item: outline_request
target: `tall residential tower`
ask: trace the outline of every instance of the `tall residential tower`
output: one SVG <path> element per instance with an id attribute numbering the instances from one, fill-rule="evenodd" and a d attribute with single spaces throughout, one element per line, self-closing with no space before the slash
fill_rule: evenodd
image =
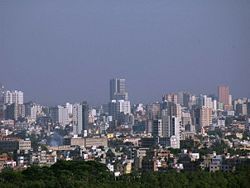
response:
<path id="1" fill-rule="evenodd" d="M 224 104 L 224 109 L 226 110 L 230 110 L 232 107 L 232 96 L 230 95 L 229 88 L 228 86 L 219 86 L 218 89 L 218 94 L 219 102 Z"/>
<path id="2" fill-rule="evenodd" d="M 126 91 L 126 87 L 125 83 L 126 81 L 125 79 L 121 79 L 115 78 L 110 80 L 110 101 L 115 100 L 128 100 L 128 93 Z"/>

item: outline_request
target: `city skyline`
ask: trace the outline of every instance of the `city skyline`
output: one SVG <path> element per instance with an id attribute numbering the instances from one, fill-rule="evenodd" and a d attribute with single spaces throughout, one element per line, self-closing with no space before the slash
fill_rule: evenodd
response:
<path id="1" fill-rule="evenodd" d="M 250 54 L 249 50 L 250 32 L 249 13 L 250 5 L 249 1 L 239 1 L 223 0 L 219 2 L 205 1 L 201 3 L 195 0 L 191 2 L 179 1 L 133 1 L 119 2 L 112 0 L 107 3 L 99 1 L 84 2 L 78 1 L 74 3 L 63 1 L 44 1 L 44 3 L 34 3 L 30 1 L 1 1 L 0 12 L 1 27 L 0 34 L 0 80 L 6 87 L 19 89 L 24 91 L 28 99 L 46 104 L 60 103 L 64 101 L 77 101 L 86 100 L 93 104 L 105 103 L 109 99 L 108 80 L 113 77 L 122 77 L 127 80 L 131 102 L 148 102 L 156 100 L 164 93 L 185 90 L 195 93 L 217 93 L 215 88 L 219 85 L 229 85 L 234 97 L 250 97 L 250 91 L 246 84 L 250 82 Z"/>
<path id="2" fill-rule="evenodd" d="M 40 1 L 28 0 L 0 0 L 0 187 L 154 187 L 249 187 L 250 177 L 250 81 L 250 0 L 189 0 L 125 0 L 93 0 L 89 1 L 47 0 Z"/>
<path id="3" fill-rule="evenodd" d="M 230 99 L 231 101 L 238 98 L 247 98 L 247 96 L 241 96 L 239 97 L 232 95 L 231 87 L 227 85 L 224 84 L 216 86 L 217 91 L 216 91 L 212 93 L 204 93 L 206 92 L 200 93 L 194 93 L 189 91 L 191 90 L 183 90 L 171 91 L 169 92 L 167 91 L 163 93 L 159 96 L 155 96 L 155 97 L 148 101 L 137 101 L 129 100 L 132 101 L 132 104 L 138 104 L 140 103 L 147 104 L 155 102 L 159 102 L 163 99 L 166 94 L 169 95 L 176 94 L 176 98 L 179 92 L 186 92 L 191 94 L 192 95 L 196 96 L 203 95 L 216 97 L 217 101 L 220 102 L 220 96 L 219 89 L 220 87 L 224 87 L 228 88 L 229 96 L 233 97 Z M 128 100 L 128 96 L 130 92 L 128 90 L 128 85 L 126 79 L 122 78 L 116 78 L 118 77 L 110 79 L 109 80 L 109 84 L 107 87 L 109 92 L 108 94 L 108 98 L 102 103 L 89 103 L 92 105 L 101 105 L 106 104 L 115 99 L 111 99 L 111 95 L 113 95 L 111 91 L 112 84 L 110 83 L 114 80 L 123 80 L 124 82 L 124 88 L 126 92 L 124 94 L 120 93 L 117 94 L 118 99 L 117 97 L 115 100 Z M 75 101 L 71 99 L 59 102 L 55 102 L 50 104 L 46 103 L 41 103 L 39 100 L 39 96 L 37 96 L 38 100 L 36 101 L 30 99 L 26 97 L 29 94 L 25 93 L 25 97 L 22 102 L 35 102 L 44 105 L 55 106 L 63 104 L 68 102 L 73 103 L 89 101 L 83 98 L 79 100 L 75 100 Z M 23 93 L 24 91 L 21 89 L 12 88 L 6 87 L 2 84 L 3 90 L 4 92 L 4 90 L 8 92 L 19 92 Z"/>

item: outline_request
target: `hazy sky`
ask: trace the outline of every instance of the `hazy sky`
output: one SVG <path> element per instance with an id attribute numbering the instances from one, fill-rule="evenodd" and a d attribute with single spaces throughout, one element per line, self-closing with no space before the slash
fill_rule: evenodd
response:
<path id="1" fill-rule="evenodd" d="M 67 101 L 74 102 L 85 100 L 92 104 L 105 103 L 109 98 L 109 79 L 115 77 L 122 77 L 126 79 L 130 99 L 134 102 L 146 102 L 160 99 L 164 93 L 182 90 L 187 90 L 196 94 L 203 93 L 216 93 L 218 84 L 229 84 L 232 94 L 237 97 L 250 96 L 250 0 L 244 0 L 139 0 L 60 0 L 56 1 L 50 0 L 37 1 L 33 0 L 0 0 L 0 80 L 7 88 L 23 90 L 25 94 L 25 101 L 32 100 L 45 104 L 51 104 L 62 103 Z"/>

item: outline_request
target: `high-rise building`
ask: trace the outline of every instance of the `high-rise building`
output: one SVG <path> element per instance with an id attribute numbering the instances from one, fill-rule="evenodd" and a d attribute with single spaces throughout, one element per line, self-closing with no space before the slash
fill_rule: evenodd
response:
<path id="1" fill-rule="evenodd" d="M 88 105 L 86 101 L 85 101 L 80 104 L 77 104 L 73 105 L 73 123 L 74 129 L 73 131 L 75 135 L 80 135 L 87 136 L 88 130 L 88 109 L 89 109 Z"/>
<path id="2" fill-rule="evenodd" d="M 0 82 L 0 121 L 4 119 L 4 107 L 5 109 L 4 102 L 4 87 Z"/>
<path id="3" fill-rule="evenodd" d="M 213 111 L 217 111 L 217 100 L 215 100 L 217 99 L 213 100 Z"/>
<path id="4" fill-rule="evenodd" d="M 191 95 L 189 93 L 185 92 L 178 92 L 177 95 L 177 103 L 185 107 L 188 107 L 189 105 L 190 97 Z"/>
<path id="5" fill-rule="evenodd" d="M 112 116 L 113 120 L 115 121 L 117 120 L 118 122 L 122 122 L 124 121 L 124 117 L 131 114 L 131 108 L 130 101 L 120 100 L 112 100 L 109 104 L 109 115 Z"/>
<path id="6" fill-rule="evenodd" d="M 13 93 L 12 91 L 12 97 L 13 103 L 22 104 L 23 104 L 24 100 L 24 96 L 22 91 L 18 91 L 16 89 Z"/>
<path id="7" fill-rule="evenodd" d="M 125 79 L 121 79 L 115 78 L 116 79 L 111 79 L 110 82 L 110 101 L 115 100 L 128 100 L 128 93 L 126 91 L 126 81 Z"/>
<path id="8" fill-rule="evenodd" d="M 182 125 L 185 131 L 190 132 L 195 132 L 195 128 L 192 124 L 192 120 L 190 112 L 182 112 L 182 116 L 181 119 Z"/>
<path id="9" fill-rule="evenodd" d="M 162 130 L 163 134 L 162 132 L 163 137 L 170 137 L 170 133 L 169 120 L 168 110 L 167 109 L 163 109 L 161 112 L 162 126 Z"/>
<path id="10" fill-rule="evenodd" d="M 155 137 L 163 137 L 162 122 L 162 120 L 160 119 L 156 119 L 158 120 L 153 120 L 153 126 L 152 135 Z"/>
<path id="11" fill-rule="evenodd" d="M 110 94 L 109 111 L 109 115 L 112 116 L 112 122 L 115 126 L 112 127 L 114 127 L 118 125 L 122 123 L 126 123 L 131 113 L 131 107 L 130 102 L 128 99 L 128 94 L 126 90 L 126 81 L 125 79 L 115 78 L 110 80 Z"/>
<path id="12" fill-rule="evenodd" d="M 230 110 L 232 107 L 232 96 L 230 94 L 229 87 L 227 86 L 219 86 L 218 89 L 218 94 L 219 102 L 224 104 L 224 109 L 226 110 Z"/>
<path id="13" fill-rule="evenodd" d="M 248 104 L 246 103 L 242 103 L 240 104 L 236 104 L 236 110 L 235 110 L 237 115 L 242 115 L 243 116 L 247 115 L 248 111 L 247 109 L 248 105 L 247 107 Z"/>
<path id="14" fill-rule="evenodd" d="M 14 104 L 10 104 L 6 105 L 5 115 L 4 116 L 6 120 L 10 120 L 9 119 L 13 120 L 17 120 L 18 116 L 18 109 L 17 104 L 13 103 Z"/>
<path id="15" fill-rule="evenodd" d="M 218 94 L 219 102 L 223 103 L 224 105 L 228 105 L 229 103 L 229 87 L 227 86 L 219 86 L 218 89 Z"/>
<path id="16" fill-rule="evenodd" d="M 200 108 L 202 108 L 198 105 L 194 105 L 193 107 L 192 105 L 191 116 L 192 120 L 192 124 L 195 126 L 195 130 L 196 132 L 200 132 L 201 131 L 200 122 L 200 118 L 201 114 L 200 116 L 201 111 Z"/>
<path id="17" fill-rule="evenodd" d="M 180 105 L 172 102 L 169 102 L 168 104 L 168 108 L 161 111 L 161 118 L 162 132 L 162 136 L 170 138 L 173 142 L 170 142 L 170 147 L 176 148 L 180 148 L 180 132 L 181 120 L 181 116 L 179 116 L 179 109 Z"/>
<path id="18" fill-rule="evenodd" d="M 210 108 L 213 108 L 213 103 L 212 98 L 205 95 L 203 95 L 203 106 Z"/>
<path id="19" fill-rule="evenodd" d="M 59 123 L 59 124 L 64 126 L 68 124 L 69 122 L 69 116 L 67 108 L 62 106 L 57 106 L 50 109 L 50 114 L 53 122 L 55 123 Z"/>
<path id="20" fill-rule="evenodd" d="M 250 115 L 250 99 L 248 99 L 247 104 L 247 113 L 249 117 Z"/>
<path id="21" fill-rule="evenodd" d="M 212 124 L 212 109 L 204 106 L 203 105 L 200 109 L 200 124 L 201 132 L 205 126 L 206 127 Z"/>
<path id="22" fill-rule="evenodd" d="M 18 90 L 12 91 L 7 90 L 7 91 L 4 92 L 4 103 L 7 104 L 12 104 L 14 103 L 19 104 L 23 104 L 24 100 L 24 95 L 22 91 L 16 91 Z"/>
<path id="23" fill-rule="evenodd" d="M 42 114 L 42 106 L 36 104 L 32 102 L 29 102 L 24 104 L 25 106 L 25 117 L 26 117 L 31 121 L 36 121 L 37 117 Z"/>
<path id="24" fill-rule="evenodd" d="M 175 148 L 180 148 L 180 124 L 181 120 L 178 118 L 173 116 L 173 117 L 170 118 L 170 137 L 171 135 L 170 140 L 171 140 L 170 143 L 170 147 Z"/>
<path id="25" fill-rule="evenodd" d="M 72 114 L 73 106 L 72 104 L 68 103 L 67 102 L 65 106 L 67 109 L 69 114 Z"/>
<path id="26" fill-rule="evenodd" d="M 124 113 L 126 116 L 126 114 L 130 114 L 131 112 L 131 108 L 130 101 L 119 100 L 118 102 L 119 106 L 118 112 L 120 113 Z"/>
<path id="27" fill-rule="evenodd" d="M 149 119 L 154 120 L 159 118 L 160 116 L 161 111 L 161 107 L 160 103 L 156 102 L 158 103 L 153 103 L 149 105 L 147 105 L 147 114 L 149 115 L 147 115 Z"/>
<path id="28" fill-rule="evenodd" d="M 4 90 L 5 92 L 4 87 L 0 82 L 0 104 L 4 103 Z"/>
<path id="29" fill-rule="evenodd" d="M 172 102 L 169 102 L 168 105 L 168 113 L 170 116 L 174 116 L 180 118 L 181 118 L 181 106 L 182 105 L 178 104 Z"/>
<path id="30" fill-rule="evenodd" d="M 12 92 L 8 90 L 4 92 L 4 104 L 12 104 L 13 102 L 12 96 Z"/>
<path id="31" fill-rule="evenodd" d="M 178 94 L 174 93 L 169 93 L 171 94 L 167 94 L 163 96 L 162 100 L 165 101 L 172 102 L 176 104 L 178 103 Z"/>

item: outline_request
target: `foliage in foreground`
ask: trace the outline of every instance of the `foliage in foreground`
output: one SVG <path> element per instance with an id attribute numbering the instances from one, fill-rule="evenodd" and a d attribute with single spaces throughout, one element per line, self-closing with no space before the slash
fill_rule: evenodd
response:
<path id="1" fill-rule="evenodd" d="M 240 187 L 248 187 L 250 180 L 250 167 L 247 167 L 239 169 L 235 172 L 229 173 L 215 172 L 217 173 L 211 173 L 203 171 L 189 172 L 184 172 L 178 173 L 174 171 L 171 171 L 163 173 L 143 173 L 142 175 L 136 174 L 132 174 L 127 176 L 123 176 L 115 180 L 114 176 L 108 171 L 105 165 L 92 161 L 88 162 L 80 161 L 60 161 L 50 167 L 42 167 L 34 166 L 21 172 L 15 172 L 9 169 L 4 170 L 0 175 L 0 188 L 9 187 L 34 187 L 38 188 L 57 187 L 59 188 L 82 187 L 150 187 L 154 188 L 156 187 L 169 187 L 173 188 L 184 187 L 214 187 L 212 188 L 221 187 L 231 187 L 235 188 Z"/>

